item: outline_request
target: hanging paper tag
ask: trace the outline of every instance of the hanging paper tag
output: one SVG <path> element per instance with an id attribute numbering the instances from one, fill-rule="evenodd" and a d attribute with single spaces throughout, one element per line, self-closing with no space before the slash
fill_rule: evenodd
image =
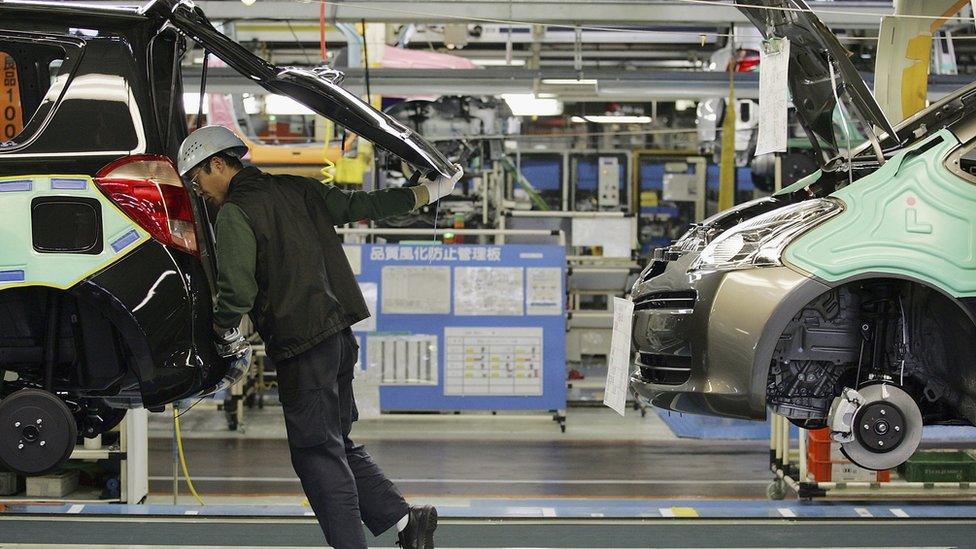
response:
<path id="1" fill-rule="evenodd" d="M 760 51 L 759 123 L 756 156 L 772 152 L 783 152 L 787 150 L 788 130 L 788 74 L 790 54 L 790 44 L 788 38 L 774 38 L 763 41 Z"/>
<path id="2" fill-rule="evenodd" d="M 603 403 L 624 417 L 625 412 L 631 362 L 632 325 L 634 306 L 633 302 L 629 300 L 615 297 L 613 303 L 613 323 L 610 353 L 608 357 L 608 370 Z"/>

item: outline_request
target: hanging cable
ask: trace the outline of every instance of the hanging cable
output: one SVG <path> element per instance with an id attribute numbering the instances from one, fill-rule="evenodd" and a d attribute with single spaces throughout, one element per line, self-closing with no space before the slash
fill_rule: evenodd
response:
<path id="1" fill-rule="evenodd" d="M 365 19 L 361 19 L 361 34 L 363 42 L 364 70 L 364 74 L 367 98 L 366 99 L 367 104 L 371 102 L 370 66 L 368 52 L 369 47 L 366 36 L 366 23 Z"/>
<path id="2" fill-rule="evenodd" d="M 304 43 L 300 41 L 296 33 L 293 28 L 291 21 L 287 19 L 286 24 L 296 43 L 299 47 L 306 61 L 309 65 L 313 64 L 311 59 L 308 53 L 305 48 Z"/>
<path id="3" fill-rule="evenodd" d="M 852 151 L 850 137 L 850 130 L 848 120 L 845 114 L 845 110 L 837 91 L 837 85 L 835 73 L 833 66 L 833 61 L 828 55 L 828 65 L 832 89 L 836 107 L 841 118 L 842 124 L 842 129 L 845 136 L 846 146 L 848 158 L 847 159 L 847 166 L 849 185 L 853 183 L 853 164 Z"/>
<path id="4" fill-rule="evenodd" d="M 325 0 L 320 0 L 320 52 L 323 63 L 327 63 L 326 34 L 326 4 Z"/>
<path id="5" fill-rule="evenodd" d="M 321 173 L 323 177 L 322 182 L 325 184 L 333 184 L 335 180 L 336 165 L 329 157 L 329 147 L 331 143 L 332 133 L 334 127 L 327 118 L 325 126 L 325 131 L 323 153 L 323 166 Z M 323 0 L 320 3 L 320 53 L 323 66 L 327 64 L 326 22 L 326 2 Z"/>
<path id="6" fill-rule="evenodd" d="M 180 420 L 181 413 L 178 413 L 178 406 L 174 403 L 173 408 L 174 432 L 177 445 L 178 455 L 184 478 L 191 493 L 196 500 L 201 506 L 205 505 L 204 501 L 196 490 L 189 473 L 183 447 Z"/>
<path id="7" fill-rule="evenodd" d="M 333 184 L 335 180 L 335 174 L 336 164 L 329 159 L 329 147 L 331 143 L 332 134 L 334 130 L 334 125 L 331 120 L 325 118 L 324 131 L 324 147 L 323 151 L 324 157 L 324 167 L 320 170 L 323 177 L 322 182 L 326 184 Z"/>
<path id="8" fill-rule="evenodd" d="M 197 116 L 195 124 L 195 130 L 200 128 L 202 125 L 202 120 L 203 114 L 208 71 L 208 63 L 209 51 L 204 50 L 203 61 L 203 65 L 201 75 L 201 81 L 199 95 L 199 99 Z"/>

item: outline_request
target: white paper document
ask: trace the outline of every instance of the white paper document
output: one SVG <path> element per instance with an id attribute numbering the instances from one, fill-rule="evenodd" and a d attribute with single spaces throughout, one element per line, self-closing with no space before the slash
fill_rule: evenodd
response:
<path id="1" fill-rule="evenodd" d="M 367 358 L 368 370 L 380 372 L 380 382 L 384 385 L 436 385 L 438 381 L 438 340 L 436 335 L 428 334 L 372 334 L 367 339 Z"/>
<path id="2" fill-rule="evenodd" d="M 362 274 L 362 245 L 343 245 L 343 249 L 354 275 L 358 275 Z"/>
<path id="3" fill-rule="evenodd" d="M 447 266 L 383 266 L 381 273 L 381 297 L 382 313 L 387 314 L 451 314 L 451 268 Z"/>
<path id="4" fill-rule="evenodd" d="M 624 417 L 628 391 L 631 356 L 632 322 L 634 307 L 633 302 L 629 300 L 615 297 L 613 304 L 613 323 L 610 353 L 608 357 L 608 370 L 603 403 Z"/>
<path id="5" fill-rule="evenodd" d="M 790 44 L 788 38 L 776 38 L 763 41 L 760 47 L 760 66 L 759 121 L 756 155 L 786 151 L 788 136 L 788 76 L 790 52 Z"/>
<path id="6" fill-rule="evenodd" d="M 519 267 L 456 267 L 454 274 L 454 293 L 455 315 L 462 316 L 523 316 L 524 296 L 523 268 Z"/>
<path id="7" fill-rule="evenodd" d="M 444 350 L 445 356 L 444 395 L 449 396 L 501 395 L 520 396 L 538 396 L 543 394 L 543 327 L 495 328 L 450 327 L 444 330 Z"/>
<path id="8" fill-rule="evenodd" d="M 571 224 L 572 237 L 571 242 L 573 246 L 602 246 L 602 257 L 623 257 L 630 258 L 632 248 L 635 242 L 637 232 L 635 216 L 630 217 L 608 218 L 573 218 Z"/>
<path id="9" fill-rule="evenodd" d="M 564 296 L 562 281 L 562 269 L 558 267 L 531 267 L 526 269 L 526 315 L 562 315 Z"/>
<path id="10" fill-rule="evenodd" d="M 368 332 L 372 332 L 376 330 L 376 320 L 378 293 L 378 285 L 374 282 L 359 282 L 359 286 L 365 300 L 370 316 L 353 325 L 352 331 Z"/>

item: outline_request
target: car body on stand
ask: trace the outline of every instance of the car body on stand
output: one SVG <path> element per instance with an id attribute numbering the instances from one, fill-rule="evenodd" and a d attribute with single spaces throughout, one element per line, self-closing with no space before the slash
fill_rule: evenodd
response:
<path id="1" fill-rule="evenodd" d="M 660 407 L 681 412 L 764 420 L 768 408 L 806 429 L 829 427 L 847 457 L 866 469 L 888 469 L 908 460 L 919 444 L 923 424 L 976 424 L 976 370 L 970 358 L 976 353 L 976 98 L 976 85 L 966 86 L 892 128 L 835 37 L 801 0 L 750 0 L 738 6 L 766 37 L 788 37 L 791 43 L 789 87 L 798 116 L 819 159 L 822 169 L 779 192 L 720 213 L 693 227 L 673 245 L 658 249 L 633 288 L 634 314 L 633 339 L 638 355 L 630 386 L 640 398 Z M 843 104 L 844 129 L 856 124 L 867 141 L 858 147 L 846 146 L 851 134 L 837 136 L 833 119 L 838 102 Z"/>
<path id="2" fill-rule="evenodd" d="M 226 381 L 230 360 L 217 354 L 211 329 L 215 286 L 212 230 L 206 206 L 179 176 L 172 161 L 187 130 L 182 104 L 181 61 L 189 38 L 268 91 L 289 96 L 396 155 L 426 175 L 452 175 L 453 166 L 426 140 L 340 86 L 342 74 L 327 68 L 276 67 L 218 32 L 199 9 L 187 1 L 161 0 L 136 8 L 9 0 L 0 2 L 0 55 L 4 76 L 0 112 L 4 113 L 0 151 L 0 447 L 0 462 L 12 471 L 32 475 L 54 470 L 71 455 L 79 434 L 92 438 L 118 425 L 128 408 L 142 406 L 154 411 L 179 400 L 206 395 Z"/>

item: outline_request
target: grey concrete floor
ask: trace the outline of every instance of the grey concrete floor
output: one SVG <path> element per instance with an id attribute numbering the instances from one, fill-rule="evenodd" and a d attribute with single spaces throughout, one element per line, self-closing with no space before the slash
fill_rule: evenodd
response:
<path id="1" fill-rule="evenodd" d="M 408 497 L 428 502 L 481 498 L 589 497 L 606 498 L 764 498 L 769 478 L 767 441 L 707 441 L 678 439 L 655 414 L 632 413 L 623 418 L 605 408 L 570 409 L 565 434 L 547 414 L 382 415 L 379 419 L 362 420 L 353 427 L 353 439 L 364 443 L 379 464 Z M 280 408 L 270 406 L 260 410 L 249 410 L 244 431 L 228 432 L 222 412 L 206 408 L 192 410 L 182 418 L 187 461 L 197 488 L 216 502 L 296 503 L 303 495 L 291 467 Z M 150 422 L 150 502 L 172 502 L 172 417 L 158 414 Z"/>
<path id="2" fill-rule="evenodd" d="M 567 414 L 567 432 L 562 434 L 550 414 L 539 412 L 500 412 L 496 415 L 486 412 L 466 412 L 459 414 L 411 414 L 405 413 L 383 414 L 377 418 L 362 419 L 355 424 L 353 432 L 357 440 L 434 440 L 561 441 L 652 441 L 679 440 L 653 410 L 644 417 L 630 409 L 624 418 L 604 407 L 590 407 L 570 408 Z M 215 409 L 216 403 L 204 401 L 180 417 L 184 438 L 285 439 L 284 420 L 279 405 L 269 403 L 262 409 L 246 409 L 243 427 L 237 431 L 229 431 L 223 413 Z M 167 438 L 172 436 L 172 415 L 167 412 L 149 415 L 150 437 Z"/>

